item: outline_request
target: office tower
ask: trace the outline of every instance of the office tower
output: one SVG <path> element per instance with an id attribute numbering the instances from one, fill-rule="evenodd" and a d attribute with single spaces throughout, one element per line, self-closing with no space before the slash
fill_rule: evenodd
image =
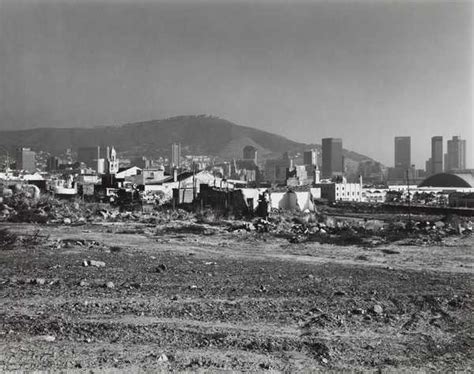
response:
<path id="1" fill-rule="evenodd" d="M 92 168 L 96 166 L 97 162 L 98 159 L 102 158 L 100 152 L 100 147 L 96 146 L 91 146 L 93 147 L 82 147 L 78 149 L 78 153 L 77 160 L 79 163 L 83 163 L 88 167 Z"/>
<path id="2" fill-rule="evenodd" d="M 394 167 L 399 168 L 403 170 L 408 170 L 411 166 L 411 137 L 407 136 L 402 137 L 395 137 L 394 140 L 395 158 Z"/>
<path id="3" fill-rule="evenodd" d="M 36 163 L 35 161 L 36 153 L 29 148 L 18 148 L 16 154 L 16 169 L 18 170 L 22 170 L 30 172 L 35 172 L 36 170 Z"/>
<path id="4" fill-rule="evenodd" d="M 441 136 L 434 136 L 431 140 L 431 173 L 433 174 L 442 173 L 443 171 L 443 137 Z"/>
<path id="5" fill-rule="evenodd" d="M 303 155 L 303 159 L 304 165 L 310 165 L 315 166 L 317 163 L 317 154 L 316 150 L 312 149 L 314 150 L 305 151 Z"/>
<path id="6" fill-rule="evenodd" d="M 432 168 L 431 163 L 432 165 L 432 160 L 430 157 L 427 161 L 426 159 L 425 166 L 425 171 L 427 175 L 430 175 L 431 173 Z"/>
<path id="7" fill-rule="evenodd" d="M 466 140 L 462 140 L 459 136 L 453 136 L 452 139 L 447 141 L 447 158 L 445 166 L 445 171 L 464 169 L 466 168 Z"/>
<path id="8" fill-rule="evenodd" d="M 250 145 L 248 145 L 243 148 L 243 159 L 246 160 L 253 160 L 257 165 L 257 149 L 254 147 Z"/>
<path id="9" fill-rule="evenodd" d="M 178 168 L 181 166 L 181 144 L 179 143 L 173 143 L 171 147 L 171 163 L 170 165 L 173 169 L 173 167 Z"/>
<path id="10" fill-rule="evenodd" d="M 342 146 L 342 139 L 338 138 L 323 138 L 322 141 L 322 178 L 330 178 L 334 176 L 342 176 L 344 169 L 343 163 Z"/>

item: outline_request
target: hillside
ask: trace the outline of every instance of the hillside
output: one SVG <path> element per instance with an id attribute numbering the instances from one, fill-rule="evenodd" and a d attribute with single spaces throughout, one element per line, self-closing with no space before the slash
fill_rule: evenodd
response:
<path id="1" fill-rule="evenodd" d="M 285 150 L 292 153 L 305 151 L 308 145 L 290 140 L 284 137 L 249 127 L 237 125 L 224 119 L 203 115 L 199 116 L 181 116 L 166 119 L 127 124 L 120 126 L 114 126 L 90 128 L 42 128 L 14 131 L 0 131 L 0 145 L 12 151 L 19 146 L 30 147 L 36 150 L 41 149 L 55 154 L 62 153 L 67 147 L 76 150 L 81 147 L 101 145 L 114 145 L 121 154 L 130 157 L 145 155 L 149 157 L 155 157 L 159 155 L 168 155 L 172 142 L 181 142 L 184 154 L 208 154 L 228 159 L 241 157 L 242 148 L 249 144 L 258 148 L 259 160 L 280 157 Z M 371 158 L 349 151 L 345 150 L 345 157 L 350 165 Z"/>

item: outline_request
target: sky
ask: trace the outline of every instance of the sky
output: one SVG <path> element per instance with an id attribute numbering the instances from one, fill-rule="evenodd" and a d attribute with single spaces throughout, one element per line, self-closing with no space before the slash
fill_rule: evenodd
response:
<path id="1" fill-rule="evenodd" d="M 113 125 L 190 114 L 209 114 L 307 143 L 320 143 L 323 137 L 341 137 L 346 148 L 368 155 L 392 167 L 394 162 L 394 136 L 412 136 L 412 162 L 421 169 L 430 155 L 430 137 L 441 134 L 446 139 L 456 134 L 467 140 L 467 166 L 474 169 L 473 76 L 473 6 L 471 1 L 338 1 L 176 0 L 172 1 L 116 0 L 0 0 L 0 129 L 22 129 L 38 127 L 65 127 Z"/>

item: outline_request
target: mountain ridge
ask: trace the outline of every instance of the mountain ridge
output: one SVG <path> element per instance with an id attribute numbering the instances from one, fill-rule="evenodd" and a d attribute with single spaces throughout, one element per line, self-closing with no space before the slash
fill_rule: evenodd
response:
<path id="1" fill-rule="evenodd" d="M 81 147 L 113 145 L 125 157 L 135 157 L 143 155 L 150 157 L 156 157 L 160 155 L 168 155 L 171 143 L 178 142 L 182 144 L 183 154 L 205 154 L 229 159 L 242 157 L 242 150 L 245 145 L 253 145 L 258 149 L 259 161 L 271 158 L 280 158 L 284 152 L 296 153 L 312 148 L 322 149 L 319 144 L 307 144 L 298 142 L 270 132 L 236 124 L 230 121 L 213 116 L 203 115 L 186 115 L 157 120 L 153 120 L 128 123 L 118 126 L 108 126 L 77 128 L 61 128 L 47 127 L 19 130 L 6 130 L 0 131 L 0 145 L 12 151 L 17 147 L 30 147 L 37 150 L 41 149 L 57 155 L 68 148 L 75 150 Z M 349 165 L 355 166 L 362 160 L 374 160 L 367 156 L 348 150 L 344 149 L 344 155 Z"/>

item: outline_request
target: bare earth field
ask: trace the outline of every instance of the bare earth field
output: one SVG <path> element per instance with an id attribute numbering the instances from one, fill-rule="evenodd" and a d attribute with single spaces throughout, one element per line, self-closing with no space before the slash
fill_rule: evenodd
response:
<path id="1" fill-rule="evenodd" d="M 43 370 L 78 372 L 155 372 L 160 370 L 191 371 L 310 371 L 344 370 L 395 371 L 473 371 L 472 287 L 473 283 L 473 237 L 452 237 L 439 246 L 404 246 L 394 244 L 372 248 L 311 243 L 294 244 L 267 234 L 209 231 L 209 235 L 172 231 L 158 235 L 151 226 L 144 224 L 105 223 L 72 227 L 23 224 L 1 224 L 0 226 L 26 237 L 37 230 L 38 237 L 28 245 L 0 252 L 0 372 Z"/>

